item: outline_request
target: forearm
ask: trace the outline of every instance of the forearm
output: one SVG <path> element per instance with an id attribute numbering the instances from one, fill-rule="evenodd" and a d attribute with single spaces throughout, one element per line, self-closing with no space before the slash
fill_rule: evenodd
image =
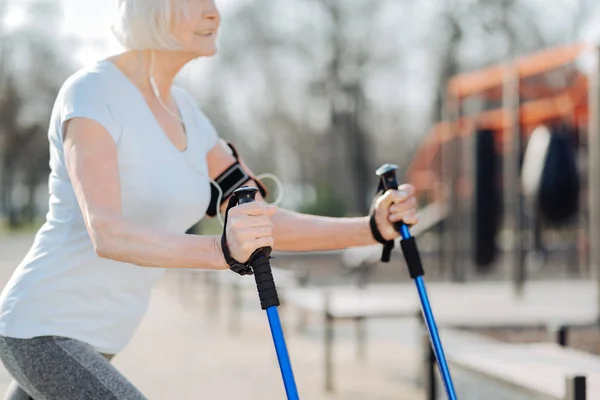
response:
<path id="1" fill-rule="evenodd" d="M 91 224 L 90 232 L 97 252 L 101 257 L 138 265 L 146 267 L 169 268 L 222 269 L 225 264 L 221 251 L 218 237 L 178 234 L 150 228 L 144 227 L 124 219 L 111 218 Z"/>
<path id="2" fill-rule="evenodd" d="M 370 230 L 368 217 L 340 218 L 327 217 L 303 214 L 280 208 L 271 219 L 273 223 L 274 250 L 281 251 L 315 251 L 336 250 L 351 247 L 371 245 L 377 243 L 373 238 Z"/>

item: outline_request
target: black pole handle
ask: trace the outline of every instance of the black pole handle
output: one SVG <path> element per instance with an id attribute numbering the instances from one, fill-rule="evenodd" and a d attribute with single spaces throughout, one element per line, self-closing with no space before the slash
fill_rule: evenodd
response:
<path id="1" fill-rule="evenodd" d="M 255 201 L 255 197 L 257 192 L 259 191 L 257 188 L 248 186 L 242 186 L 234 191 L 233 193 L 236 197 L 238 202 L 238 204 L 242 204 L 251 202 Z"/>
<path id="2" fill-rule="evenodd" d="M 272 251 L 272 247 L 266 246 L 255 250 L 247 262 L 253 269 L 262 309 L 265 310 L 271 307 L 280 305 L 270 263 L 270 255 Z M 255 201 L 256 193 L 260 190 L 254 187 L 243 186 L 233 192 L 233 195 L 237 198 L 238 204 L 243 204 Z"/>
<path id="3" fill-rule="evenodd" d="M 381 185 L 384 192 L 390 189 L 397 190 L 398 186 L 396 175 L 396 171 L 398 168 L 398 166 L 394 164 L 385 164 L 376 170 L 376 174 L 381 178 Z M 408 227 L 403 221 L 399 221 L 394 223 L 394 227 L 397 232 L 402 233 L 404 239 L 404 233 L 408 231 Z"/>
<path id="4" fill-rule="evenodd" d="M 402 221 L 394 222 L 394 229 L 401 234 L 402 239 L 400 242 L 410 275 L 412 279 L 424 275 L 424 271 L 415 239 L 410 233 L 408 225 Z M 384 191 L 384 192 L 390 189 L 397 190 L 398 186 L 396 175 L 397 166 L 393 164 L 385 164 L 376 170 L 376 174 L 381 178 L 380 184 Z"/>

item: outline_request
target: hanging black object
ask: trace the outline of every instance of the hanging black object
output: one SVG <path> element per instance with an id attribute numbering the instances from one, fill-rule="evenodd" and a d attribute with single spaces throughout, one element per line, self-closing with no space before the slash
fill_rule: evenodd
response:
<path id="1" fill-rule="evenodd" d="M 492 264 L 495 259 L 497 252 L 496 236 L 498 231 L 499 213 L 501 195 L 498 185 L 499 164 L 493 130 L 479 130 L 475 137 L 475 155 L 474 204 L 474 221 L 472 253 L 474 263 L 482 270 L 487 270 Z"/>
<path id="2" fill-rule="evenodd" d="M 550 140 L 543 169 L 537 198 L 540 211 L 546 221 L 551 224 L 558 225 L 564 224 L 577 214 L 579 201 L 580 183 L 577 164 L 574 135 L 566 127 L 551 133 Z"/>

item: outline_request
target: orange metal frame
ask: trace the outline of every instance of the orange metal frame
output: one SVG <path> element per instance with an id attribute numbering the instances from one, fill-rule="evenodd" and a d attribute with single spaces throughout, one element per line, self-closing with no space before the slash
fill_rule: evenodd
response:
<path id="1" fill-rule="evenodd" d="M 576 125 L 587 120 L 588 106 L 588 80 L 585 74 L 571 66 L 588 48 L 588 44 L 577 43 L 572 45 L 546 50 L 520 59 L 511 64 L 504 64 L 456 76 L 447 85 L 448 100 L 460 103 L 470 96 L 477 96 L 494 100 L 502 99 L 503 86 L 507 72 L 518 74 L 521 102 L 519 112 L 519 122 L 522 133 L 526 138 L 537 125 L 559 121 L 569 121 Z M 503 149 L 504 135 L 511 121 L 509 111 L 504 106 L 469 116 L 462 116 L 455 122 L 441 122 L 435 125 L 426 136 L 414 156 L 406 174 L 407 181 L 414 185 L 419 193 L 428 197 L 433 201 L 439 200 L 440 192 L 439 162 L 441 150 L 444 143 L 455 137 L 465 137 L 473 134 L 476 129 L 491 129 L 495 131 L 499 150 Z M 556 72 L 569 79 L 567 86 L 558 88 L 532 81 L 551 72 Z"/>

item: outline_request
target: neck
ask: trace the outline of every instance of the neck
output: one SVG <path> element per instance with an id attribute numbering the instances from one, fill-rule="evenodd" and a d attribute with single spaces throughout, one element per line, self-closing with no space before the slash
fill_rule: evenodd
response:
<path id="1" fill-rule="evenodd" d="M 162 98 L 168 97 L 174 80 L 176 76 L 180 71 L 191 59 L 180 53 L 164 51 L 154 50 L 154 65 L 152 66 L 152 53 L 149 49 L 142 51 L 132 51 L 125 53 L 118 57 L 115 61 L 132 79 L 143 91 L 152 93 L 152 89 L 150 85 L 150 75 L 152 67 L 152 75 Z"/>

